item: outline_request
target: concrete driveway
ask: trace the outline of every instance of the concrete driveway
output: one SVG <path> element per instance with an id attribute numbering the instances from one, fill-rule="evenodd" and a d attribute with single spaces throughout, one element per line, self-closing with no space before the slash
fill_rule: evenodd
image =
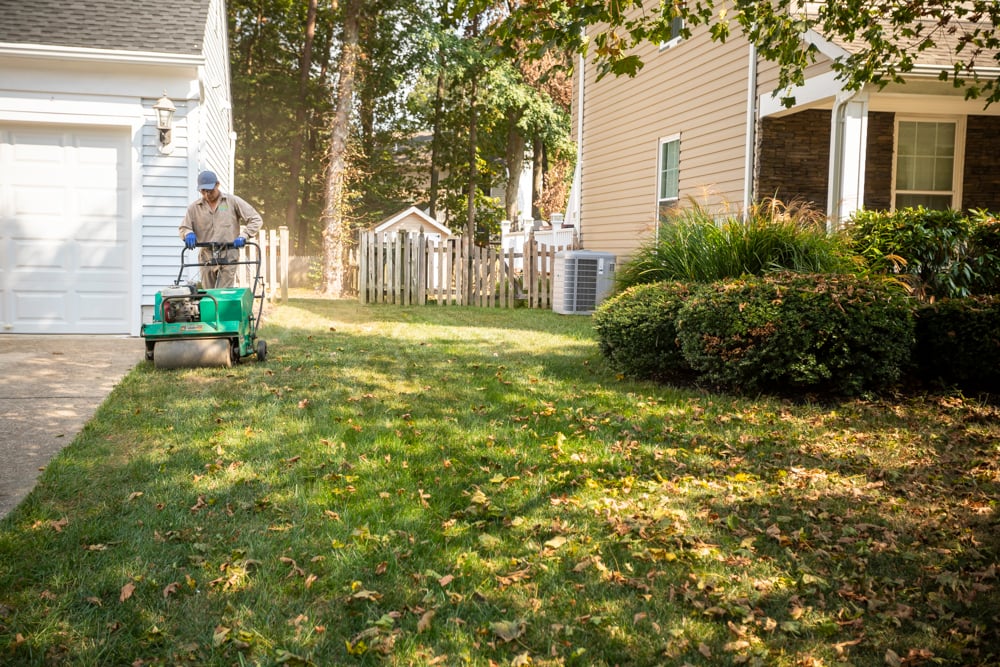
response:
<path id="1" fill-rule="evenodd" d="M 121 378 L 144 358 L 144 339 L 120 336 L 43 335 L 0 334 L 0 518 L 10 512 L 32 489 L 42 469 L 59 450 L 71 442 Z"/>

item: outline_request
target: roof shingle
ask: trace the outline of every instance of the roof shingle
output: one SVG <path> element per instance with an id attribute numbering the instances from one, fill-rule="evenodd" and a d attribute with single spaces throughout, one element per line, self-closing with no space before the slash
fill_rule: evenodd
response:
<path id="1" fill-rule="evenodd" d="M 202 53 L 205 28 L 210 0 L 172 0 L 168 3 L 142 0 L 0 0 L 0 42 L 40 45 L 195 55 Z"/>

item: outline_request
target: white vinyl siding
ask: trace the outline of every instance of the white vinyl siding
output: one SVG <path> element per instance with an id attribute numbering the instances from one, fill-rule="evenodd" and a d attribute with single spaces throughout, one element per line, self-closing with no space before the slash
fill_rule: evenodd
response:
<path id="1" fill-rule="evenodd" d="M 960 200 L 960 186 L 964 122 L 960 119 L 917 119 L 903 118 L 897 119 L 895 135 L 896 142 L 893 187 L 894 209 L 921 206 L 931 209 L 942 209 L 955 208 Z"/>

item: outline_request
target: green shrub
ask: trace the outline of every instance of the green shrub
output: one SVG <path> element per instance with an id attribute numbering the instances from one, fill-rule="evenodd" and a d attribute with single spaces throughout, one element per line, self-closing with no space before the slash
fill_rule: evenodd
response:
<path id="1" fill-rule="evenodd" d="M 917 342 L 913 357 L 917 374 L 922 381 L 937 385 L 956 386 L 968 390 L 1000 391 L 1000 296 L 994 295 L 954 299 L 946 299 L 923 305 L 917 311 L 916 330 Z"/>
<path id="2" fill-rule="evenodd" d="M 844 235 L 827 233 L 825 223 L 817 213 L 805 207 L 786 206 L 774 200 L 768 200 L 751 208 L 745 219 L 738 215 L 727 215 L 720 220 L 697 202 L 675 212 L 667 223 L 659 228 L 658 237 L 641 245 L 633 257 L 619 266 L 616 279 L 620 288 L 668 280 L 704 282 L 786 270 L 812 273 L 853 271 L 859 266 Z"/>
<path id="3" fill-rule="evenodd" d="M 985 211 L 977 210 L 972 213 L 973 228 L 970 247 L 970 254 L 979 276 L 978 280 L 973 291 L 977 294 L 1000 294 L 1000 218 Z"/>
<path id="4" fill-rule="evenodd" d="M 850 394 L 882 389 L 897 381 L 909 359 L 914 340 L 913 304 L 898 287 L 883 280 L 855 276 L 782 274 L 718 282 L 698 290 L 678 312 L 676 326 L 683 356 L 702 382 L 746 392 L 803 390 Z"/>
<path id="5" fill-rule="evenodd" d="M 986 283 L 1000 272 L 997 255 L 978 249 L 974 240 L 988 215 L 982 214 L 980 220 L 967 218 L 957 211 L 929 210 L 920 207 L 902 209 L 894 212 L 862 211 L 855 213 L 847 227 L 854 249 L 865 258 L 870 269 L 876 272 L 897 275 L 907 283 L 914 294 L 923 300 L 964 297 L 986 288 Z M 981 242 L 989 246 L 991 230 L 984 230 Z"/>
<path id="6" fill-rule="evenodd" d="M 664 282 L 632 287 L 601 304 L 592 317 L 601 352 L 622 373 L 640 378 L 666 380 L 690 377 L 691 371 L 684 359 L 676 339 L 675 317 L 682 305 L 691 295 L 691 286 L 678 282 Z"/>

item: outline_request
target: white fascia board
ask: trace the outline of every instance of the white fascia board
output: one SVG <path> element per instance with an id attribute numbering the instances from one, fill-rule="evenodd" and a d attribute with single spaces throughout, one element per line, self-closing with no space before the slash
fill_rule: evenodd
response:
<path id="1" fill-rule="evenodd" d="M 822 100 L 828 100 L 832 102 L 838 95 L 843 93 L 844 89 L 842 82 L 838 80 L 836 72 L 831 71 L 809 79 L 802 85 L 787 89 L 779 94 L 767 93 L 761 95 L 759 102 L 759 112 L 761 117 L 790 113 L 796 109 L 808 106 Z M 781 97 L 791 96 L 795 98 L 795 104 L 793 108 L 787 108 L 782 104 Z"/>
<path id="2" fill-rule="evenodd" d="M 850 53 L 842 47 L 832 42 L 813 29 L 808 29 L 803 35 L 802 39 L 807 43 L 816 47 L 821 54 L 834 61 L 848 57 Z"/>
<path id="3" fill-rule="evenodd" d="M 125 63 L 148 65 L 182 66 L 197 66 L 205 64 L 205 57 L 200 54 L 179 54 L 158 52 L 130 51 L 76 47 L 12 43 L 0 42 L 0 55 L 62 60 Z"/>

